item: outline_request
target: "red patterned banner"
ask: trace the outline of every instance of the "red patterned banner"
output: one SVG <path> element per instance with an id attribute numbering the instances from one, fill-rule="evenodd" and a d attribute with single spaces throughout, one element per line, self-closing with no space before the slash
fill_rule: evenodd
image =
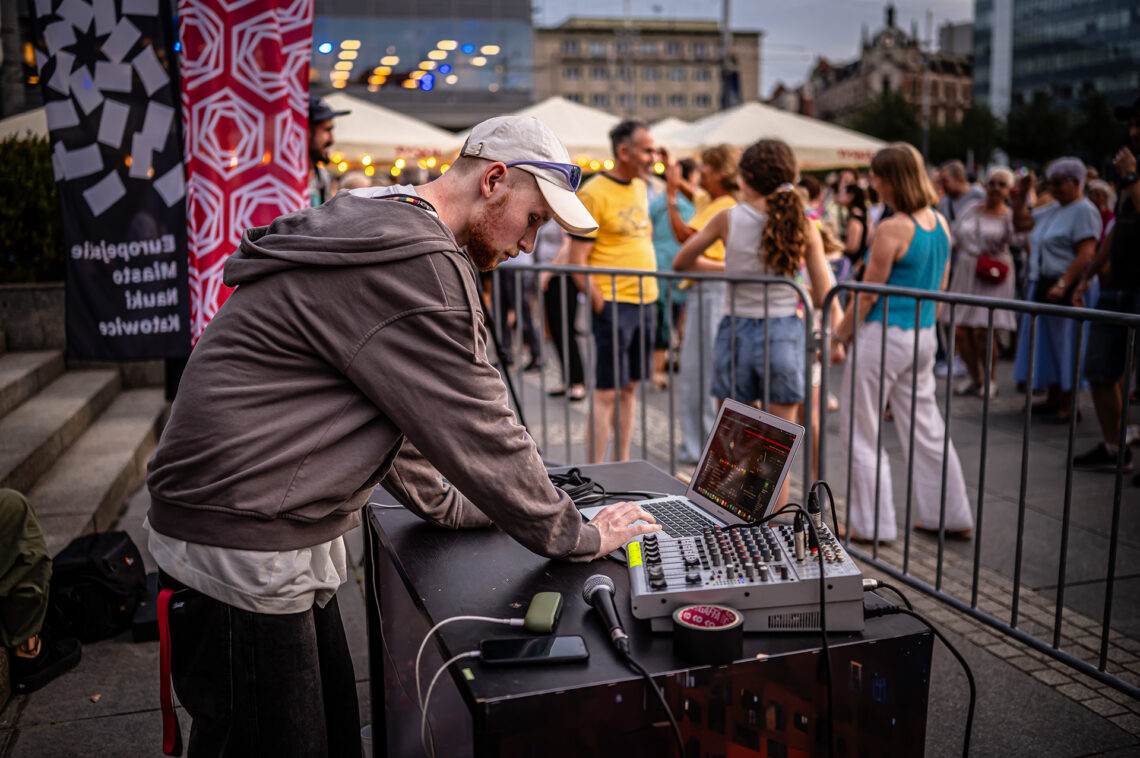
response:
<path id="1" fill-rule="evenodd" d="M 182 87 L 192 336 L 195 341 L 232 290 L 222 283 L 224 261 L 238 246 L 243 229 L 268 224 L 278 216 L 307 207 L 307 91 L 312 39 L 313 7 L 311 0 L 179 0 Z"/>

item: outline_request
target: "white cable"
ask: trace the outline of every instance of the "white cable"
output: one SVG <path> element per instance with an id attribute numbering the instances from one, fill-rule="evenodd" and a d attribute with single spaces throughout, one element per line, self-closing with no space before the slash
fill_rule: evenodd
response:
<path id="1" fill-rule="evenodd" d="M 453 663 L 466 658 L 478 658 L 481 653 L 477 650 L 471 650 L 459 654 L 451 658 L 440 667 L 432 678 L 424 700 L 421 706 L 422 713 L 420 734 L 422 747 L 425 754 L 430 758 L 434 758 L 434 744 L 429 752 L 426 736 L 428 721 L 428 706 L 432 692 L 439 678 Z"/>
<path id="2" fill-rule="evenodd" d="M 422 695 L 420 673 L 420 665 L 423 653 L 428 641 L 437 630 L 449 623 L 462 620 L 477 621 L 505 624 L 518 627 L 524 625 L 525 619 L 521 618 L 502 618 L 467 615 L 449 617 L 439 622 L 428 631 L 420 645 L 415 661 L 415 673 L 417 702 L 422 712 L 424 708 L 424 700 Z"/>

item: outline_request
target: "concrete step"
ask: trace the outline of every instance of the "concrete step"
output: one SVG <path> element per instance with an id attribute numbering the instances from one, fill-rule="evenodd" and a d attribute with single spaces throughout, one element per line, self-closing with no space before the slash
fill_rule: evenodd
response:
<path id="1" fill-rule="evenodd" d="M 0 419 L 34 395 L 42 388 L 62 374 L 64 370 L 64 359 L 62 351 L 54 350 L 17 352 L 5 354 L 0 349 Z"/>
<path id="2" fill-rule="evenodd" d="M 160 387 L 123 391 L 107 409 L 75 442 L 38 481 L 28 494 L 44 534 L 49 554 L 54 556 L 74 538 L 84 533 L 107 530 L 121 514 L 129 498 L 144 482 L 146 464 L 156 445 L 168 413 L 168 404 Z"/>
<path id="3" fill-rule="evenodd" d="M 0 486 L 15 489 L 27 494 L 38 480 L 114 399 L 120 389 L 120 373 L 116 370 L 68 371 L 0 420 Z"/>

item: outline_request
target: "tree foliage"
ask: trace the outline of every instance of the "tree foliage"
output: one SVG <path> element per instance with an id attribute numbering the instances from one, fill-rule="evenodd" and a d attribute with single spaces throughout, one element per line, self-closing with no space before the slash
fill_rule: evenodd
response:
<path id="1" fill-rule="evenodd" d="M 29 132 L 26 138 L 8 137 L 0 141 L 0 164 L 5 168 L 0 173 L 0 197 L 6 199 L 0 205 L 0 283 L 8 283 L 63 280 L 64 276 L 61 224 L 56 185 L 53 174 L 50 145 L 47 138 L 35 136 Z"/>
<path id="2" fill-rule="evenodd" d="M 860 110 L 850 122 L 851 128 L 885 141 L 902 141 L 917 145 L 921 142 L 921 125 L 916 108 L 906 100 L 901 91 L 892 91 L 884 93 Z"/>

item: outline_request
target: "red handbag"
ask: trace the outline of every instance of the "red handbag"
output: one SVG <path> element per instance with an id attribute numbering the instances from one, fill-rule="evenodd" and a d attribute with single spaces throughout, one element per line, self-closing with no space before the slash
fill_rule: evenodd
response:
<path id="1" fill-rule="evenodd" d="M 997 258 L 983 253 L 978 256 L 975 269 L 975 273 L 978 279 L 989 284 L 1000 284 L 1004 282 L 1009 273 L 1010 266 L 1006 263 Z"/>

